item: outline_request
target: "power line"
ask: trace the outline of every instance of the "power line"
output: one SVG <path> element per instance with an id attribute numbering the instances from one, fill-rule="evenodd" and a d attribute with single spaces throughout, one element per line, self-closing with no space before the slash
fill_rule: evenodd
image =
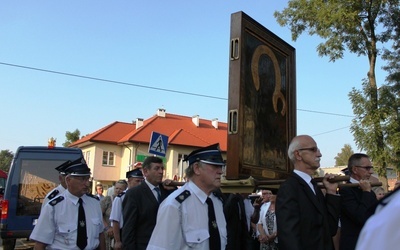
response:
<path id="1" fill-rule="evenodd" d="M 214 96 L 200 94 L 188 92 L 174 90 L 162 88 L 146 86 L 144 85 L 135 84 L 124 82 L 112 80 L 93 77 L 74 74 L 56 71 L 38 68 L 19 65 L 12 64 L 1 62 L 0 63 L 0 64 L 4 65 L 9 66 L 33 70 L 49 73 L 63 75 L 72 77 L 76 77 L 86 79 L 99 81 L 117 84 L 130 86 L 149 89 L 162 91 L 189 95 L 208 98 L 224 100 L 227 100 L 227 98 L 218 97 Z"/>
<path id="2" fill-rule="evenodd" d="M 175 90 L 148 86 L 119 81 L 100 78 L 94 77 L 75 74 L 62 72 L 58 71 L 43 69 L 39 68 L 20 65 L 7 63 L 3 62 L 0 62 L 1 65 L 26 69 L 55 74 L 86 79 L 122 85 L 149 89 L 162 91 L 187 95 L 195 96 L 221 100 L 228 100 L 228 98 L 219 97 L 215 96 L 199 94 L 195 93 Z M 332 113 L 317 111 L 302 109 L 296 109 L 299 111 L 329 115 L 347 117 L 353 118 L 354 116 Z"/>
<path id="3" fill-rule="evenodd" d="M 355 116 L 340 114 L 326 112 L 316 111 L 302 109 L 298 109 L 296 110 L 301 111 L 315 113 L 330 115 L 339 116 L 354 118 Z"/>
<path id="4" fill-rule="evenodd" d="M 313 136 L 317 136 L 333 132 L 344 129 L 348 128 L 351 126 L 347 126 L 345 127 L 344 127 L 328 131 L 317 134 L 311 135 Z"/>

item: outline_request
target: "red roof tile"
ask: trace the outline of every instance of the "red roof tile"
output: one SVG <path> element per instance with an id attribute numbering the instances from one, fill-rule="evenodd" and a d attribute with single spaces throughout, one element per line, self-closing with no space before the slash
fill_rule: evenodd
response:
<path id="1" fill-rule="evenodd" d="M 72 147 L 85 142 L 105 142 L 112 143 L 135 142 L 140 142 L 149 143 L 152 131 L 162 134 L 169 136 L 169 145 L 177 145 L 199 147 L 204 147 L 216 143 L 220 143 L 220 147 L 222 151 L 227 151 L 227 123 L 222 122 L 218 122 L 218 129 L 214 128 L 211 120 L 199 119 L 199 126 L 197 127 L 192 121 L 192 117 L 178 115 L 165 113 L 165 117 L 155 115 L 146 120 L 143 121 L 143 125 L 140 128 L 136 129 L 136 124 L 119 122 L 115 122 L 71 144 Z"/>
<path id="2" fill-rule="evenodd" d="M 70 146 L 74 146 L 82 143 L 91 141 L 92 142 L 105 142 L 110 143 L 117 144 L 119 140 L 132 130 L 136 128 L 135 125 L 136 124 L 120 122 L 116 121 L 90 134 L 85 136 L 77 141 L 71 144 Z"/>

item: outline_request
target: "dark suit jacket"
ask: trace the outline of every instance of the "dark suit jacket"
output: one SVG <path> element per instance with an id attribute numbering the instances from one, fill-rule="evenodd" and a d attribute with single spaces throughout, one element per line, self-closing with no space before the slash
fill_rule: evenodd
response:
<path id="1" fill-rule="evenodd" d="M 341 225 L 340 250 L 355 249 L 359 235 L 363 226 L 369 217 L 372 215 L 373 209 L 372 209 L 377 203 L 376 195 L 373 191 L 369 192 L 364 192 L 358 187 L 351 187 L 349 188 L 341 188 L 340 193 L 342 201 L 341 218 L 340 217 Z"/>
<path id="2" fill-rule="evenodd" d="M 340 210 L 340 196 L 328 195 L 324 196 L 319 188 L 316 189 L 317 195 L 315 195 L 306 182 L 294 172 L 280 187 L 277 196 L 276 209 L 278 242 L 279 250 L 293 249 L 312 250 L 329 250 L 334 249 L 333 245 L 332 238 L 337 232 L 338 221 Z"/>
<path id="3" fill-rule="evenodd" d="M 122 239 L 123 249 L 132 250 L 137 250 L 146 249 L 156 222 L 158 208 L 159 204 L 152 192 L 144 180 L 140 185 L 130 189 L 126 192 L 123 204 L 123 218 Z M 172 191 L 166 190 L 160 184 L 161 200 L 164 200 Z"/>
<path id="4" fill-rule="evenodd" d="M 239 194 L 235 194 L 231 193 L 226 195 L 226 199 L 224 201 L 224 213 L 227 225 L 227 241 L 226 250 L 245 250 L 250 240 L 250 236 L 247 227 L 246 213 L 242 196 Z"/>

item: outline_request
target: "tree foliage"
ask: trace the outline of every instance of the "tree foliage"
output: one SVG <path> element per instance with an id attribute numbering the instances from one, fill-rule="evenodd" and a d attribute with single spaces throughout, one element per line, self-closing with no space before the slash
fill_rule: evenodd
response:
<path id="1" fill-rule="evenodd" d="M 353 153 L 354 155 L 354 152 L 350 145 L 351 144 L 345 144 L 343 148 L 342 147 L 340 154 L 339 152 L 335 158 L 334 157 L 335 161 L 335 166 L 345 166 L 348 164 L 348 160 Z"/>
<path id="2" fill-rule="evenodd" d="M 293 40 L 297 39 L 303 32 L 321 37 L 325 40 L 317 46 L 317 51 L 320 56 L 328 56 L 331 62 L 343 58 L 345 49 L 359 56 L 366 56 L 370 66 L 366 70 L 368 78 L 362 82 L 362 92 L 353 88 L 349 95 L 356 117 L 352 123 L 351 129 L 358 147 L 365 150 L 378 168 L 378 172 L 387 187 L 386 168 L 387 163 L 391 161 L 391 147 L 386 145 L 393 135 L 388 132 L 384 119 L 386 115 L 385 111 L 390 107 L 383 106 L 383 101 L 378 99 L 378 93 L 377 82 L 375 74 L 376 60 L 383 53 L 389 57 L 394 55 L 384 51 L 384 46 L 398 44 L 399 20 L 399 0 L 288 0 L 288 6 L 283 11 L 273 13 L 280 25 L 290 27 Z"/>
<path id="3" fill-rule="evenodd" d="M 14 156 L 13 152 L 12 152 L 9 150 L 1 150 L 0 153 L 0 169 L 6 172 L 8 172 L 11 165 L 12 160 Z"/>
<path id="4" fill-rule="evenodd" d="M 392 29 L 383 29 L 380 34 L 376 34 L 376 26 L 380 23 L 387 23 L 386 26 L 389 26 L 391 22 L 387 20 L 387 15 L 391 15 L 392 6 L 398 6 L 398 0 L 288 0 L 288 7 L 281 12 L 276 11 L 274 15 L 281 26 L 290 26 L 292 38 L 295 42 L 302 33 L 307 31 L 309 35 L 317 35 L 326 40 L 317 46 L 317 51 L 320 56 L 329 56 L 331 61 L 343 58 L 343 54 L 346 49 L 355 54 L 371 56 L 378 51 L 374 48 L 377 42 L 387 42 L 391 37 Z"/>
<path id="5" fill-rule="evenodd" d="M 66 140 L 62 145 L 65 147 L 67 147 L 74 142 L 80 139 L 80 132 L 77 128 L 76 130 L 72 132 L 68 131 L 66 131 L 65 136 L 66 136 Z"/>
<path id="6" fill-rule="evenodd" d="M 398 171 L 400 171 L 400 59 L 400 10 L 396 9 L 392 17 L 395 21 L 391 22 L 398 25 L 393 28 L 394 32 L 394 42 L 391 49 L 385 49 L 382 57 L 386 60 L 387 64 L 382 68 L 388 72 L 386 79 L 386 84 L 380 88 L 380 93 L 383 107 L 386 113 L 385 120 L 385 127 L 388 135 L 386 141 L 391 151 L 391 163 L 396 166 Z"/>

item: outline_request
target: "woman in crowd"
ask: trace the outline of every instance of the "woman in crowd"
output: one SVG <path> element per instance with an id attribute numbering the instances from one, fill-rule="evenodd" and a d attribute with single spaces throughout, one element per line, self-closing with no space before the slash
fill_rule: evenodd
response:
<path id="1" fill-rule="evenodd" d="M 111 245 L 111 241 L 113 238 L 113 229 L 111 225 L 111 221 L 109 220 L 112 207 L 112 202 L 114 198 L 115 197 L 119 194 L 126 190 L 127 186 L 127 182 L 124 180 L 120 180 L 115 184 L 114 188 L 114 192 L 112 196 L 106 196 L 100 203 L 102 211 L 103 218 L 104 230 L 106 242 L 106 248 L 107 250 L 111 250 L 112 249 Z"/>
<path id="2" fill-rule="evenodd" d="M 272 194 L 270 197 L 270 202 L 265 204 L 265 209 L 262 209 L 260 213 L 260 218 L 257 226 L 258 226 L 260 246 L 260 250 L 278 250 L 277 228 L 275 210 L 276 194 Z"/>

